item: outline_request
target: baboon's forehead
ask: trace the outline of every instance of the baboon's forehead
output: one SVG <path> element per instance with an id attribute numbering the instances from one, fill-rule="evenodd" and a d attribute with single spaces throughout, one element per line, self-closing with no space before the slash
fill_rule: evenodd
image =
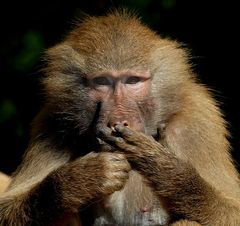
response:
<path id="1" fill-rule="evenodd" d="M 147 27 L 142 24 L 137 18 L 130 15 L 116 14 L 110 14 L 103 17 L 90 17 L 78 24 L 77 28 L 67 37 L 67 39 L 75 50 L 86 57 L 88 61 L 88 64 L 92 64 L 93 67 L 99 65 L 106 68 L 115 69 L 132 68 L 146 63 L 152 50 L 156 48 L 156 45 L 159 40 L 159 37 Z"/>

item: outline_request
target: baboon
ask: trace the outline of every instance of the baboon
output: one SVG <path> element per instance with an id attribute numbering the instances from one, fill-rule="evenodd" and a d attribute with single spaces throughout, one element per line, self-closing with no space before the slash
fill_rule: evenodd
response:
<path id="1" fill-rule="evenodd" d="M 62 225 L 127 226 L 180 225 L 188 226 L 195 225 L 217 226 L 221 225 L 240 226 L 240 192 L 238 175 L 229 153 L 228 133 L 219 106 L 206 86 L 199 82 L 189 62 L 189 54 L 178 42 L 163 38 L 141 23 L 137 17 L 121 9 L 99 17 L 88 17 L 77 23 L 76 28 L 66 36 L 62 42 L 46 51 L 45 57 L 47 64 L 44 70 L 45 75 L 42 81 L 45 94 L 44 106 L 33 122 L 30 142 L 21 164 L 12 177 L 12 181 L 6 192 L 1 195 L 0 204 L 0 225 Z"/>

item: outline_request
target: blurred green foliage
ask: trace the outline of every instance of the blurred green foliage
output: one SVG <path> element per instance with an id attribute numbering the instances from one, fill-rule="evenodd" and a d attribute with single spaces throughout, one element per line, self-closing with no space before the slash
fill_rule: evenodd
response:
<path id="1" fill-rule="evenodd" d="M 0 124 L 7 121 L 11 119 L 17 115 L 17 110 L 14 102 L 10 100 L 3 100 L 0 104 Z"/>
<path id="2" fill-rule="evenodd" d="M 15 131 L 11 131 L 16 134 L 16 136 L 20 138 L 23 137 L 26 131 L 24 131 L 23 121 L 22 123 L 18 116 L 19 112 L 17 108 L 16 103 L 11 100 L 6 99 L 0 102 L 0 128 L 2 124 L 3 125 L 7 125 L 9 123 L 14 123 L 15 127 Z"/>
<path id="3" fill-rule="evenodd" d="M 22 48 L 18 54 L 13 58 L 11 66 L 17 71 L 26 72 L 30 70 L 36 64 L 40 57 L 44 48 L 44 41 L 42 35 L 37 31 L 29 31 L 22 37 L 21 42 L 23 47 Z"/>
<path id="4" fill-rule="evenodd" d="M 161 2 L 164 9 L 168 10 L 169 9 L 173 8 L 176 4 L 176 0 L 162 0 L 162 2 Z"/>

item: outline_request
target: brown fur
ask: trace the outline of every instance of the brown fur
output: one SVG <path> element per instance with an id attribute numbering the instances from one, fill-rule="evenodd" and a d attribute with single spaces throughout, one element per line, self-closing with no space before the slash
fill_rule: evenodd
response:
<path id="1" fill-rule="evenodd" d="M 183 220 L 180 220 L 182 221 L 178 221 L 177 223 L 172 224 L 172 226 L 199 226 L 201 225 L 195 222 Z"/>
<path id="2" fill-rule="evenodd" d="M 206 87 L 198 83 L 188 63 L 188 54 L 178 43 L 160 37 L 145 26 L 135 17 L 125 12 L 115 12 L 103 17 L 88 17 L 83 21 L 59 44 L 47 51 L 46 56 L 49 65 L 45 68 L 46 76 L 43 81 L 46 98 L 46 104 L 33 123 L 32 138 L 21 165 L 15 174 L 7 191 L 2 194 L 0 201 L 0 225 L 68 225 L 66 224 L 103 226 L 108 225 L 166 225 L 181 226 L 202 225 L 213 226 L 224 225 L 235 226 L 240 225 L 240 192 L 238 174 L 232 163 L 227 138 L 228 133 L 217 104 Z M 94 81 L 95 75 L 110 79 L 120 86 L 113 87 L 109 85 L 91 85 L 90 81 Z M 137 86 L 121 82 L 126 77 L 131 78 L 135 76 L 142 79 L 139 93 Z"/>

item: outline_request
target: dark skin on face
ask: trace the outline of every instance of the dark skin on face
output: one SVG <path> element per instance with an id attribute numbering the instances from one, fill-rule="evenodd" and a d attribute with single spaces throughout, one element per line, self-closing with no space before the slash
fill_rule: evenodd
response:
<path id="1" fill-rule="evenodd" d="M 104 115 L 100 116 L 106 120 L 109 116 L 109 120 L 105 125 L 113 129 L 116 124 L 121 124 L 133 128 L 137 131 L 143 131 L 144 127 L 143 122 L 139 121 L 136 114 L 135 114 L 133 118 L 129 117 L 128 109 L 132 109 L 132 102 L 136 106 L 142 102 L 143 100 L 147 99 L 151 92 L 151 76 L 149 72 L 142 72 L 125 71 L 121 72 L 106 72 L 101 74 L 95 75 L 90 75 L 86 76 L 88 82 L 90 87 L 89 95 L 91 99 L 101 103 L 103 108 L 107 105 L 112 105 L 110 110 L 108 106 L 106 109 L 102 109 Z M 100 126 L 105 126 L 103 124 Z"/>

